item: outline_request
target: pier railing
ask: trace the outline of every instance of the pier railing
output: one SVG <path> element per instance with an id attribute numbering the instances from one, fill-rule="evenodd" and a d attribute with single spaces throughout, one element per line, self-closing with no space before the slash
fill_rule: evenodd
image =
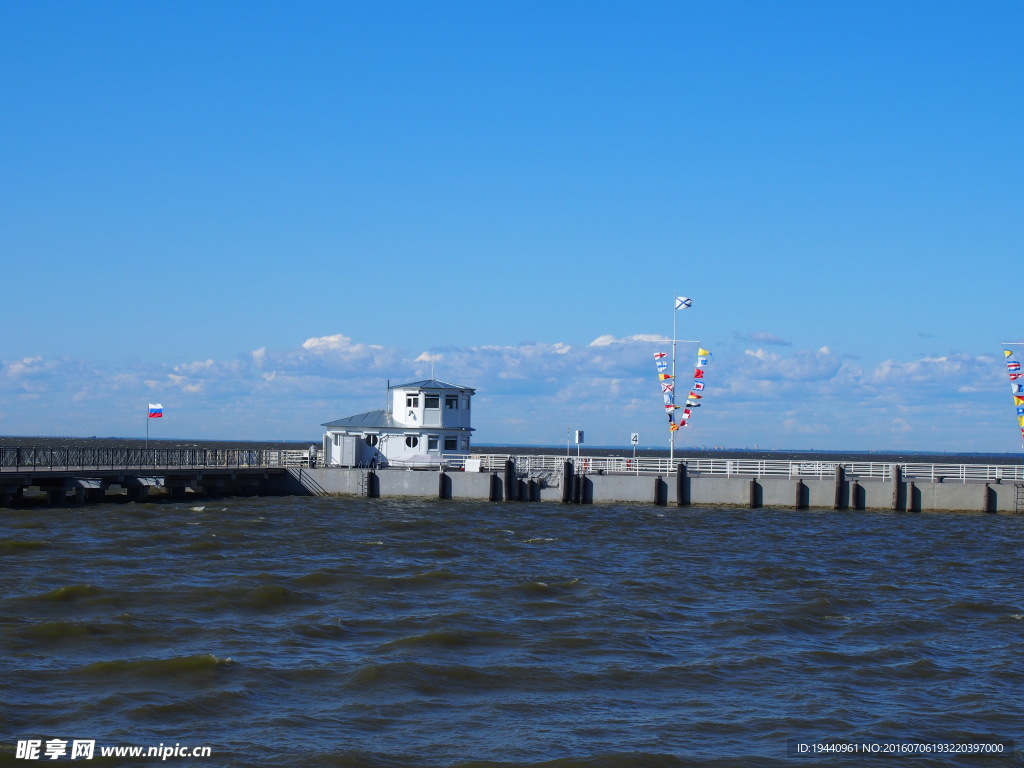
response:
<path id="1" fill-rule="evenodd" d="M 670 462 L 666 457 L 628 457 L 485 454 L 476 454 L 472 457 L 480 460 L 482 471 L 501 471 L 507 459 L 513 459 L 519 473 L 559 472 L 567 460 L 573 464 L 576 473 L 599 474 L 674 474 L 680 462 L 684 463 L 688 473 L 695 475 L 738 477 L 817 478 L 822 479 L 834 477 L 838 466 L 847 478 L 891 481 L 898 465 L 901 479 L 920 482 L 946 482 L 991 481 L 1024 482 L 1024 465 L 954 464 L 856 462 L 689 458 L 682 456 Z"/>
<path id="2" fill-rule="evenodd" d="M 666 457 L 587 456 L 476 454 L 469 457 L 480 462 L 480 471 L 502 471 L 508 459 L 513 459 L 518 473 L 560 473 L 566 460 L 572 462 L 575 473 L 673 475 L 681 461 L 689 474 L 697 476 L 804 478 L 832 478 L 840 466 L 847 478 L 891 481 L 898 465 L 901 479 L 920 482 L 1024 482 L 1024 466 L 1018 465 L 857 462 L 690 458 L 681 456 L 670 462 Z M 0 447 L 0 472 L 21 470 L 138 469 L 167 469 L 289 467 L 309 466 L 308 451 L 234 448 L 31 447 Z M 467 456 L 447 454 L 442 457 L 444 467 L 456 469 L 465 468 Z M 322 456 L 318 456 L 317 464 L 322 465 Z"/>
<path id="3" fill-rule="evenodd" d="M 0 447 L 0 471 L 9 470 L 137 469 L 141 468 L 168 469 L 224 468 L 283 467 L 308 465 L 308 452 L 299 450 L 276 450 L 233 448 L 226 449 L 99 447 L 31 447 Z"/>

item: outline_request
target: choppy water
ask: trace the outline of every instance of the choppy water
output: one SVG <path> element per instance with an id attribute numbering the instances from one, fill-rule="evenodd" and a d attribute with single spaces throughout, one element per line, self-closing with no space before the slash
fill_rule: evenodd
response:
<path id="1" fill-rule="evenodd" d="M 1024 742 L 1020 705 L 1024 682 L 1024 517 L 718 509 L 347 499 L 273 498 L 0 512 L 0 761 L 14 761 L 14 743 L 21 739 L 82 738 L 109 745 L 209 745 L 210 759 L 167 759 L 169 765 L 280 766 L 604 766 L 861 765 L 857 757 L 792 758 L 789 739 Z M 898 765 L 1018 765 L 1002 758 L 903 757 Z"/>

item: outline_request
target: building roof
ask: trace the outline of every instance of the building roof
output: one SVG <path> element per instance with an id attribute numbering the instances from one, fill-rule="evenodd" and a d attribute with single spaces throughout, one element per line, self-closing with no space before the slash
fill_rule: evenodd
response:
<path id="1" fill-rule="evenodd" d="M 408 426 L 397 422 L 388 411 L 381 409 L 358 414 L 322 424 L 324 427 L 365 429 L 384 428 L 404 429 Z"/>
<path id="2" fill-rule="evenodd" d="M 434 379 L 429 379 L 402 385 L 392 386 L 392 389 L 425 389 L 456 390 L 474 392 L 476 391 L 472 388 L 453 384 Z"/>

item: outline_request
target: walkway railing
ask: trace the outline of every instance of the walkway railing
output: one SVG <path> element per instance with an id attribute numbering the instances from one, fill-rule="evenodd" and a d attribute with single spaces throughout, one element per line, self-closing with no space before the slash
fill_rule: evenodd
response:
<path id="1" fill-rule="evenodd" d="M 234 449 L 91 447 L 0 447 L 0 472 L 15 470 L 130 469 L 147 468 L 162 469 L 175 468 L 190 469 L 203 468 L 308 466 L 308 452 L 299 450 Z"/>
<path id="2" fill-rule="evenodd" d="M 673 475 L 679 462 L 684 461 L 688 474 L 733 477 L 832 478 L 841 465 L 847 478 L 890 481 L 897 465 L 902 479 L 923 482 L 947 482 L 990 481 L 1024 482 L 1024 465 L 952 464 L 810 461 L 688 458 L 682 455 L 671 462 L 665 457 L 627 457 L 489 454 L 475 454 L 468 458 L 479 460 L 481 471 L 502 471 L 507 459 L 513 459 L 519 473 L 561 472 L 565 460 L 572 462 L 577 473 Z M 219 468 L 242 467 L 296 467 L 309 465 L 309 454 L 305 450 L 165 448 L 92 447 L 0 447 L 0 471 L 34 470 Z M 447 454 L 441 458 L 446 467 L 459 469 L 465 467 L 467 456 Z"/>
<path id="3" fill-rule="evenodd" d="M 997 481 L 1024 482 L 1024 465 L 951 464 L 856 462 L 688 458 L 682 455 L 671 462 L 666 458 L 650 457 L 593 457 L 492 454 L 474 454 L 472 458 L 480 459 L 482 471 L 501 471 L 507 459 L 513 459 L 520 473 L 560 471 L 566 459 L 573 463 L 575 472 L 615 474 L 674 474 L 678 463 L 684 461 L 688 474 L 733 477 L 834 478 L 837 467 L 842 467 L 847 478 L 870 479 L 891 482 L 895 466 L 899 466 L 901 478 L 908 481 L 937 482 Z"/>

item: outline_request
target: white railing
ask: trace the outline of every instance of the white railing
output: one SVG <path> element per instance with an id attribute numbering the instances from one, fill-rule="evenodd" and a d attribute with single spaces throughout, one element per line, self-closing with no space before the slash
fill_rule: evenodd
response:
<path id="1" fill-rule="evenodd" d="M 471 458 L 480 460 L 480 471 L 502 471 L 508 459 L 513 459 L 518 473 L 560 472 L 566 460 L 572 462 L 575 471 L 590 474 L 674 474 L 678 463 L 684 463 L 689 474 L 732 477 L 833 478 L 840 465 L 848 479 L 892 480 L 894 467 L 898 466 L 903 479 L 909 481 L 946 482 L 995 481 L 1024 482 L 1024 465 L 952 464 L 857 462 L 687 458 L 683 455 L 671 462 L 665 457 L 631 457 L 483 454 L 474 454 Z"/>

